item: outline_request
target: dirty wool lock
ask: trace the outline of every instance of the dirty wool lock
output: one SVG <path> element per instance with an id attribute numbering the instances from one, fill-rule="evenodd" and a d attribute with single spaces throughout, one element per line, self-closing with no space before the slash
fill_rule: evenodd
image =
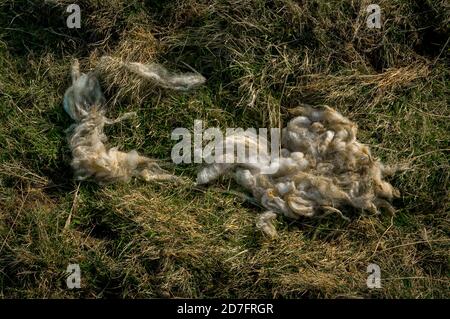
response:
<path id="1" fill-rule="evenodd" d="M 275 237 L 277 233 L 273 223 L 278 213 L 297 220 L 303 217 L 318 217 L 334 213 L 346 218 L 338 208 L 346 205 L 375 214 L 379 213 L 379 209 L 383 208 L 392 214 L 394 210 L 390 203 L 393 197 L 399 197 L 399 191 L 383 179 L 401 168 L 386 166 L 371 155 L 369 147 L 356 141 L 357 125 L 330 107 L 315 108 L 307 105 L 294 110 L 299 116 L 292 119 L 282 131 L 281 142 L 281 157 L 275 162 L 260 161 L 257 165 L 241 163 L 230 164 L 223 161 L 207 165 L 198 172 L 197 180 L 199 184 L 209 183 L 220 176 L 231 172 L 238 183 L 251 192 L 254 197 L 267 211 L 259 216 L 256 224 L 268 237 Z M 241 143 L 241 147 L 249 149 L 252 145 L 259 145 L 254 135 L 243 135 L 238 138 L 232 137 L 235 143 Z M 267 165 L 276 166 L 276 170 L 267 170 Z M 270 157 L 262 151 L 264 159 Z M 234 156 L 234 152 L 223 156 Z"/>

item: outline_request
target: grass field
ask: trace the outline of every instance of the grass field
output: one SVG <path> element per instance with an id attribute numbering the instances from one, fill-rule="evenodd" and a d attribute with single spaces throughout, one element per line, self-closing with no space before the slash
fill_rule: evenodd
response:
<path id="1" fill-rule="evenodd" d="M 0 0 L 0 298 L 150 298 L 155 297 L 252 298 L 450 298 L 449 237 L 450 80 L 449 39 L 450 8 L 446 0 L 321 1 L 317 0 L 145 0 L 53 0 Z M 223 178 L 205 190 L 169 183 L 132 182 L 101 187 L 93 183 L 74 181 L 70 163 L 71 156 L 64 132 L 72 122 L 62 107 L 62 98 L 70 82 L 69 70 L 72 59 L 79 58 L 83 70 L 93 69 L 104 54 L 139 62 L 157 61 L 171 69 L 184 72 L 194 68 L 208 79 L 205 85 L 189 94 L 136 86 L 121 79 L 101 78 L 112 118 L 128 111 L 136 111 L 139 117 L 107 128 L 110 144 L 160 159 L 164 167 L 180 176 L 195 179 L 196 165 L 174 165 L 170 159 L 172 129 L 179 127 L 193 128 L 194 119 L 201 119 L 211 127 L 280 127 L 290 118 L 288 110 L 302 103 L 331 106 L 359 124 L 359 139 L 370 146 L 374 154 L 388 164 L 405 163 L 410 167 L 389 181 L 402 192 L 395 202 L 396 215 L 365 216 L 349 211 L 350 222 L 331 215 L 325 219 L 277 220 L 278 239 L 269 241 L 254 227 L 258 209 L 227 190 L 240 190 L 230 178 Z M 66 285 L 66 267 L 72 262 L 81 265 L 81 289 L 69 290 Z M 381 6 L 382 29 L 368 29 L 366 7 L 374 1 Z M 81 8 L 81 29 L 66 28 L 66 7 L 75 1 Z M 366 267 L 373 262 L 381 267 L 382 289 L 368 289 Z"/>

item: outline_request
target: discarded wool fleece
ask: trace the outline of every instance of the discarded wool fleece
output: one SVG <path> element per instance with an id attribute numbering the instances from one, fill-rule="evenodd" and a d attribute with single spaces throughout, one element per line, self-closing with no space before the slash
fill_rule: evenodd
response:
<path id="1" fill-rule="evenodd" d="M 72 85 L 66 92 L 64 98 L 64 109 L 75 122 L 67 131 L 69 144 L 73 158 L 71 164 L 77 180 L 93 180 L 100 184 L 105 184 L 120 181 L 128 181 L 134 176 L 139 177 L 146 181 L 178 179 L 176 177 L 166 172 L 152 159 L 140 155 L 134 150 L 127 153 L 119 151 L 117 147 L 109 148 L 105 145 L 107 138 L 103 131 L 105 124 L 113 124 L 135 115 L 135 113 L 127 113 L 115 120 L 111 120 L 106 117 L 105 100 L 95 73 L 80 73 L 78 60 L 72 64 Z M 161 66 L 154 72 L 162 72 L 165 76 L 169 72 Z M 183 79 L 183 74 L 177 76 Z M 176 85 L 173 89 L 179 89 Z"/>
<path id="2" fill-rule="evenodd" d="M 237 163 L 236 157 L 233 164 L 225 163 L 225 156 L 236 156 L 232 147 L 232 154 L 226 149 L 219 152 L 223 159 L 200 169 L 197 176 L 197 184 L 205 184 L 228 172 L 233 173 L 236 181 L 252 193 L 255 198 L 267 211 L 259 216 L 256 224 L 268 237 L 276 237 L 276 231 L 273 223 L 278 213 L 293 218 L 323 216 L 330 213 L 337 213 L 345 218 L 338 208 L 346 205 L 377 214 L 381 207 L 393 214 L 394 209 L 389 202 L 393 197 L 399 197 L 399 191 L 383 178 L 393 174 L 397 169 L 383 165 L 379 160 L 372 157 L 369 147 L 358 142 L 356 138 L 357 125 L 329 107 L 317 108 L 308 106 L 294 109 L 296 115 L 281 132 L 281 147 L 280 157 L 272 161 L 265 147 L 259 150 L 258 161 L 247 161 L 254 164 Z M 252 146 L 261 145 L 255 135 L 241 133 L 236 136 L 228 136 L 222 145 L 226 146 L 232 140 L 237 148 L 244 147 L 249 152 Z"/>

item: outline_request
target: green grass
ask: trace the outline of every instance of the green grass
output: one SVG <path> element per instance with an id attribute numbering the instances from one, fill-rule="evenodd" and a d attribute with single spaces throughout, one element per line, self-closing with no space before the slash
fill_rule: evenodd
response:
<path id="1" fill-rule="evenodd" d="M 83 27 L 78 31 L 65 28 L 65 7 L 74 1 L 32 1 L 0 0 L 0 298 L 208 297 L 303 298 L 359 297 L 371 298 L 449 298 L 449 167 L 450 149 L 449 74 L 449 8 L 445 1 L 379 0 L 384 28 L 369 30 L 365 24 L 365 6 L 371 2 L 339 1 L 250 0 L 106 1 L 80 0 Z M 80 58 L 84 70 L 94 66 L 103 53 L 139 61 L 156 60 L 175 70 L 186 71 L 191 67 L 208 77 L 205 87 L 183 94 L 157 89 L 138 92 L 102 78 L 111 118 L 127 111 L 136 111 L 139 117 L 108 128 L 109 143 L 160 159 L 166 168 L 189 178 L 195 178 L 196 165 L 175 166 L 170 162 L 171 132 L 176 127 L 192 128 L 195 119 L 203 119 L 209 127 L 273 127 L 286 124 L 290 108 L 306 102 L 315 105 L 328 104 L 359 124 L 359 139 L 371 146 L 373 153 L 387 163 L 407 163 L 410 168 L 390 180 L 403 194 L 395 203 L 396 216 L 355 216 L 348 222 L 331 216 L 321 220 L 292 220 L 281 218 L 276 222 L 280 237 L 272 242 L 261 235 L 254 225 L 258 209 L 226 190 L 238 188 L 230 179 L 222 178 L 212 187 L 204 190 L 170 184 L 148 184 L 139 181 L 102 187 L 87 182 L 75 183 L 69 163 L 71 157 L 63 131 L 72 123 L 62 109 L 62 97 L 69 84 L 69 69 L 72 58 Z M 81 264 L 82 289 L 67 290 L 65 271 L 69 263 Z M 381 265 L 382 289 L 371 290 L 366 287 L 366 268 L 369 263 Z"/>

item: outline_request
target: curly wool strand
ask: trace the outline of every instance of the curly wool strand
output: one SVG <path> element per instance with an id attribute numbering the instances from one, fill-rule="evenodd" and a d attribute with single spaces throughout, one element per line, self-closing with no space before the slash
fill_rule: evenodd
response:
<path id="1" fill-rule="evenodd" d="M 157 180 L 171 180 L 176 178 L 159 167 L 155 160 L 140 155 L 134 150 L 127 153 L 119 151 L 117 147 L 108 148 L 105 144 L 107 140 L 104 130 L 105 124 L 113 124 L 135 115 L 134 113 L 127 113 L 115 120 L 110 120 L 105 115 L 106 111 L 104 105 L 105 99 L 102 93 L 99 82 L 94 73 L 80 73 L 78 61 L 75 61 L 72 66 L 71 74 L 73 84 L 67 90 L 64 97 L 64 109 L 75 122 L 67 131 L 69 144 L 73 158 L 71 164 L 77 180 L 93 180 L 100 184 L 110 183 L 120 181 L 128 181 L 134 176 L 139 177 L 146 181 Z"/>
<path id="2" fill-rule="evenodd" d="M 201 74 L 192 72 L 184 73 L 174 73 L 168 70 L 160 64 L 154 63 L 144 64 L 136 62 L 125 62 L 120 59 L 109 56 L 103 56 L 100 60 L 99 68 L 103 70 L 107 70 L 114 68 L 116 73 L 120 67 L 124 68 L 137 76 L 161 87 L 179 91 L 188 91 L 201 85 L 207 80 Z"/>

